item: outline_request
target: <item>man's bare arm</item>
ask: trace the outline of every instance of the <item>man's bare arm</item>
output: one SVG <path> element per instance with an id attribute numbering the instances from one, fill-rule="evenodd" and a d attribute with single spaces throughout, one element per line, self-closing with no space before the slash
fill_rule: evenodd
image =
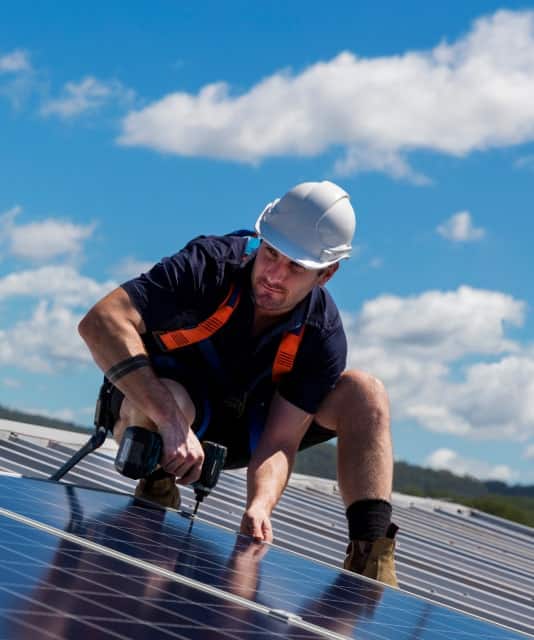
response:
<path id="1" fill-rule="evenodd" d="M 162 436 L 164 443 L 164 457 L 161 463 L 169 472 L 184 476 L 187 470 L 196 467 L 188 478 L 189 482 L 198 479 L 203 456 L 201 445 L 190 429 L 185 416 L 169 390 L 158 378 L 149 365 L 135 370 L 120 378 L 115 384 L 136 407 L 153 422 Z M 79 332 L 87 344 L 97 365 L 105 372 L 118 363 L 134 356 L 147 353 L 140 335 L 145 332 L 144 322 L 123 289 L 118 288 L 100 301 L 89 311 L 79 324 Z"/>
<path id="2" fill-rule="evenodd" d="M 291 472 L 298 447 L 314 416 L 303 411 L 277 394 L 273 398 L 265 428 L 257 448 L 254 453 L 249 464 L 247 474 L 247 507 L 241 523 L 241 531 L 261 540 L 272 541 L 272 532 L 270 517 L 286 486 Z"/>

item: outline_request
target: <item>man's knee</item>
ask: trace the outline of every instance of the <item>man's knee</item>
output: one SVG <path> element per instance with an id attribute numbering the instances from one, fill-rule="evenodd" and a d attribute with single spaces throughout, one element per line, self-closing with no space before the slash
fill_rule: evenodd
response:
<path id="1" fill-rule="evenodd" d="M 357 370 L 346 370 L 341 376 L 335 388 L 327 395 L 316 416 L 321 424 L 338 429 L 341 422 L 348 416 L 362 418 L 356 421 L 361 424 L 382 424 L 389 428 L 389 402 L 386 390 L 382 382 L 377 378 L 365 372 Z"/>
<path id="2" fill-rule="evenodd" d="M 119 417 L 113 429 L 113 437 L 119 444 L 125 430 L 128 426 L 139 426 L 156 432 L 158 426 L 138 407 L 131 402 L 128 398 L 124 397 L 120 407 Z M 183 385 L 174 380 L 166 378 L 159 379 L 168 389 L 172 395 L 176 403 L 186 418 L 189 425 L 192 425 L 195 419 L 196 412 L 194 404 L 189 394 Z"/>
<path id="3" fill-rule="evenodd" d="M 384 385 L 381 380 L 370 374 L 359 370 L 348 370 L 343 373 L 339 382 L 344 388 L 345 395 L 351 401 L 363 402 L 369 405 L 386 408 L 389 406 L 388 396 Z"/>
<path id="4" fill-rule="evenodd" d="M 128 398 L 124 397 L 120 407 L 119 417 L 113 428 L 113 436 L 116 442 L 120 444 L 125 430 L 130 426 L 139 426 L 153 431 L 157 430 L 155 423 L 151 420 L 138 408 L 131 402 Z"/>

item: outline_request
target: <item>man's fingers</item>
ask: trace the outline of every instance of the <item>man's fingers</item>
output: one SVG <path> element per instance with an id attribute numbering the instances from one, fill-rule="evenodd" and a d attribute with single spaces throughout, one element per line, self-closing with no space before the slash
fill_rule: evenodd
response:
<path id="1" fill-rule="evenodd" d="M 204 458 L 201 451 L 198 455 L 190 451 L 184 455 L 181 451 L 175 450 L 174 454 L 170 454 L 164 453 L 162 460 L 162 466 L 164 470 L 176 476 L 181 484 L 189 484 L 199 479 Z"/>
<path id="2" fill-rule="evenodd" d="M 273 536 L 272 527 L 269 520 L 264 520 L 262 523 L 262 528 L 263 540 L 266 542 L 272 542 L 273 540 Z"/>
<path id="3" fill-rule="evenodd" d="M 241 533 L 251 536 L 255 541 L 268 541 L 265 535 L 264 524 L 263 520 L 261 518 L 257 518 L 245 515 L 242 520 L 240 529 Z M 271 538 L 272 540 L 272 533 Z"/>
<path id="4" fill-rule="evenodd" d="M 178 470 L 179 468 L 179 464 L 177 460 L 170 459 L 172 460 L 168 461 L 162 461 L 161 467 L 168 473 L 177 477 L 179 476 Z"/>
<path id="5" fill-rule="evenodd" d="M 253 524 L 251 536 L 256 540 L 263 541 L 264 539 L 263 526 L 262 528 L 261 522 L 255 520 Z"/>
<path id="6" fill-rule="evenodd" d="M 187 485 L 197 481 L 200 477 L 202 468 L 202 461 L 195 463 L 188 471 L 187 470 L 184 474 L 177 478 L 179 484 Z"/>
<path id="7" fill-rule="evenodd" d="M 253 535 L 254 531 L 254 523 L 253 519 L 245 515 L 242 519 L 240 529 L 241 533 L 251 536 Z"/>

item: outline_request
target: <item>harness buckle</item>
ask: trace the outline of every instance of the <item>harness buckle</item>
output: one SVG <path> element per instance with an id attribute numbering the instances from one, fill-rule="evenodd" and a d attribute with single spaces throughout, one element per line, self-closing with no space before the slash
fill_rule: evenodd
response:
<path id="1" fill-rule="evenodd" d="M 236 418 L 240 418 L 244 415 L 246 408 L 248 397 L 248 393 L 244 392 L 241 396 L 232 396 L 224 398 L 223 402 L 223 406 L 232 412 Z"/>

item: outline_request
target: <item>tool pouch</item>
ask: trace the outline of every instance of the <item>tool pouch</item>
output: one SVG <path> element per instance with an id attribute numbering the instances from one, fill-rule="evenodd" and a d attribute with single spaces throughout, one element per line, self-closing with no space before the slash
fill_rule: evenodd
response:
<path id="1" fill-rule="evenodd" d="M 100 388 L 100 389 L 96 404 L 94 422 L 95 427 L 103 427 L 111 432 L 112 432 L 116 420 L 116 416 L 114 416 L 111 407 L 111 395 L 114 387 L 106 378 Z"/>

